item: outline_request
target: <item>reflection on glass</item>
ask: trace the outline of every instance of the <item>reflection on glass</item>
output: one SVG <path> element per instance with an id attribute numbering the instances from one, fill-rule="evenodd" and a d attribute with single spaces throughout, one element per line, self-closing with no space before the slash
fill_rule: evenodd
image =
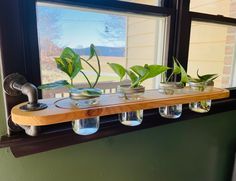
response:
<path id="1" fill-rule="evenodd" d="M 191 0 L 190 3 L 190 10 L 192 11 L 204 13 L 216 15 L 222 15 L 227 17 L 231 17 L 235 18 L 236 16 L 236 2 L 231 0 L 209 0 L 205 1 L 201 0 Z"/>
<path id="2" fill-rule="evenodd" d="M 150 5 L 155 6 L 161 6 L 161 0 L 118 0 L 121 1 L 130 2 L 140 4 Z"/>
<path id="3" fill-rule="evenodd" d="M 220 76 L 214 81 L 216 87 L 231 87 L 236 86 L 235 55 L 236 31 L 235 27 L 216 24 L 210 23 L 197 22 L 193 21 L 192 24 L 190 42 L 188 66 L 188 74 L 192 76 L 192 77 L 196 77 L 197 68 L 200 75 L 212 73 L 216 73 Z"/>
<path id="4" fill-rule="evenodd" d="M 125 67 L 129 67 L 133 65 L 137 65 L 146 63 L 151 64 L 155 63 L 162 64 L 163 61 L 166 36 L 166 18 L 162 17 L 146 16 L 134 14 L 128 14 L 90 9 L 86 9 L 78 7 L 57 5 L 58 4 L 37 3 L 37 16 L 40 53 L 41 78 L 43 83 L 54 82 L 52 81 L 66 79 L 66 75 L 64 76 L 56 69 L 56 65 L 53 58 L 59 56 L 63 48 L 67 46 L 71 47 L 74 51 L 79 53 L 83 57 L 89 56 L 89 46 L 92 42 L 96 46 L 97 52 L 100 58 L 102 70 L 100 81 L 104 81 L 108 82 L 115 81 L 119 81 L 119 79 L 107 64 L 109 62 L 119 63 Z M 91 81 L 95 80 L 95 75 L 87 65 L 83 65 L 86 72 L 88 74 Z M 151 80 L 144 83 L 144 85 L 147 89 L 156 87 L 157 83 Z M 55 96 L 55 91 L 43 91 L 43 97 L 46 98 Z M 74 79 L 74 83 L 77 84 L 85 82 L 85 79 L 80 75 Z M 58 93 L 67 91 L 65 90 L 57 90 L 58 94 L 57 97 L 64 97 L 65 94 L 61 95 Z M 91 60 L 91 64 L 96 63 Z"/>

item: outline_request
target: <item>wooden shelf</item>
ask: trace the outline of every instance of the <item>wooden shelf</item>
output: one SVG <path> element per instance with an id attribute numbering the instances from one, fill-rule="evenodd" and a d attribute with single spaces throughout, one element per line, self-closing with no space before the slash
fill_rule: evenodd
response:
<path id="1" fill-rule="evenodd" d="M 162 94 L 157 90 L 150 90 L 146 91 L 140 99 L 135 101 L 127 100 L 120 98 L 118 94 L 105 94 L 100 97 L 99 104 L 95 105 L 85 108 L 78 108 L 69 98 L 57 99 L 43 99 L 38 101 L 40 102 L 48 104 L 48 108 L 43 110 L 31 112 L 26 112 L 19 109 L 19 107 L 27 103 L 20 104 L 14 107 L 11 112 L 13 122 L 20 125 L 24 125 L 41 126 L 55 124 L 59 123 L 72 121 L 77 119 L 93 117 L 98 116 L 102 116 L 143 109 L 150 109 L 157 108 L 163 106 L 178 104 L 184 104 L 197 101 L 210 99 L 211 100 L 220 99 L 229 97 L 229 90 L 226 89 L 214 88 L 210 91 L 202 92 L 195 92 L 186 87 L 181 93 L 173 95 L 166 95 Z"/>

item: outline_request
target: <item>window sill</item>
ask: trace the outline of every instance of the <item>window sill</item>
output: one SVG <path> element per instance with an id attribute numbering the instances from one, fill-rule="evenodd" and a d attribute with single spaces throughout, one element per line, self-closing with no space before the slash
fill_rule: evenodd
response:
<path id="1" fill-rule="evenodd" d="M 36 137 L 32 137 L 28 136 L 23 133 L 18 134 L 10 137 L 6 136 L 1 136 L 0 148 L 6 147 L 10 147 L 12 152 L 15 157 L 20 157 L 42 152 L 72 145 L 76 144 L 90 141 L 106 137 L 130 132 L 153 127 L 161 126 L 166 124 L 170 124 L 193 119 L 207 116 L 229 111 L 236 109 L 236 102 L 235 91 L 231 90 L 230 92 L 231 94 L 230 98 L 226 99 L 221 99 L 213 102 L 211 110 L 207 113 L 203 114 L 195 113 L 188 109 L 188 105 L 184 105 L 183 110 L 182 116 L 178 119 L 170 119 L 162 118 L 159 114 L 157 109 L 146 110 L 144 113 L 144 119 L 141 125 L 134 127 L 128 127 L 123 125 L 119 123 L 117 115 L 113 115 L 101 117 L 101 124 L 100 128 L 98 132 L 92 135 L 86 136 L 81 136 L 77 135 L 72 131 L 70 123 L 63 123 L 56 129 L 48 129 L 46 125 L 42 131 L 42 134 Z"/>

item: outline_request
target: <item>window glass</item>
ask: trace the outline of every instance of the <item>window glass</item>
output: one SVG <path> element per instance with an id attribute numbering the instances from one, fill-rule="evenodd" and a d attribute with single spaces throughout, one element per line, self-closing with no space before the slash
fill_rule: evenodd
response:
<path id="1" fill-rule="evenodd" d="M 161 0 L 118 0 L 120 1 L 131 2 L 135 3 L 148 5 L 157 6 L 161 6 Z"/>
<path id="2" fill-rule="evenodd" d="M 191 0 L 190 6 L 190 10 L 192 11 L 204 13 L 216 15 L 222 15 L 228 17 L 236 17 L 236 1 L 228 0 Z"/>
<path id="3" fill-rule="evenodd" d="M 196 76 L 196 73 L 199 68 L 199 74 L 216 73 L 220 75 L 215 81 L 215 85 L 218 87 L 232 87 L 236 86 L 236 75 L 235 71 L 236 69 L 235 65 L 236 57 L 235 47 L 236 39 L 236 29 L 235 27 L 216 24 L 210 23 L 196 22 L 192 22 L 189 55 L 188 69 L 188 73 L 192 76 Z"/>
<path id="4" fill-rule="evenodd" d="M 122 14 L 110 12 L 79 8 L 43 3 L 37 3 L 37 16 L 40 53 L 41 75 L 42 83 L 46 83 L 58 80 L 67 79 L 67 76 L 58 70 L 54 61 L 55 57 L 59 56 L 64 47 L 71 47 L 83 57 L 88 57 L 89 53 L 88 48 L 92 42 L 95 46 L 101 61 L 102 73 L 100 81 L 119 81 L 119 79 L 107 64 L 107 62 L 112 62 L 121 64 L 125 67 L 129 67 L 133 65 L 137 65 L 152 64 L 156 63 L 161 64 L 165 58 L 164 49 L 165 49 L 166 29 L 166 18 L 161 17 L 143 16 L 128 14 Z M 91 80 L 95 80 L 95 74 L 87 67 L 83 67 Z M 148 88 L 153 88 L 157 85 L 156 81 L 148 80 L 144 85 Z M 86 81 L 82 76 L 75 77 L 75 83 L 81 83 Z M 44 94 L 44 97 L 51 97 L 51 95 Z M 95 62 L 90 61 L 95 65 Z"/>

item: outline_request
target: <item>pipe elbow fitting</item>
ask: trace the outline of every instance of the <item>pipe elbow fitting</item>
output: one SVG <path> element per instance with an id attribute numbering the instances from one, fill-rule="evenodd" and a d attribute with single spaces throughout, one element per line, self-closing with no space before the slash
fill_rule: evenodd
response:
<path id="1" fill-rule="evenodd" d="M 37 105 L 38 101 L 38 93 L 37 89 L 33 84 L 29 83 L 25 83 L 21 88 L 22 93 L 28 97 L 28 103 L 31 105 Z"/>

